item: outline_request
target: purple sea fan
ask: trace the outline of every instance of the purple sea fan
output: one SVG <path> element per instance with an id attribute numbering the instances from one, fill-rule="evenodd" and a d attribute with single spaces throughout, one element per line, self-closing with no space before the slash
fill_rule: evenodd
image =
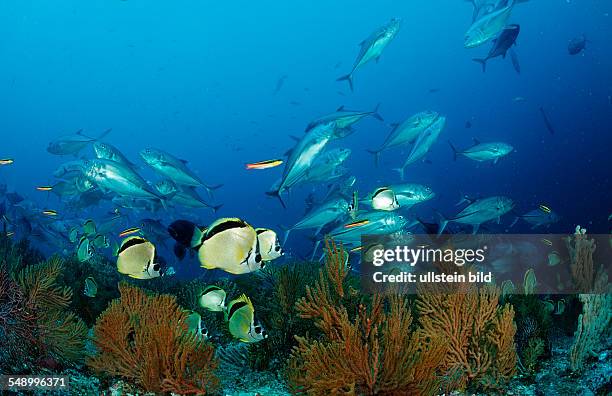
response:
<path id="1" fill-rule="evenodd" d="M 10 278 L 4 269 L 0 269 L 0 369 L 5 368 L 15 367 L 17 362 L 30 355 L 29 351 L 34 347 L 36 330 L 35 317 L 18 285 Z"/>

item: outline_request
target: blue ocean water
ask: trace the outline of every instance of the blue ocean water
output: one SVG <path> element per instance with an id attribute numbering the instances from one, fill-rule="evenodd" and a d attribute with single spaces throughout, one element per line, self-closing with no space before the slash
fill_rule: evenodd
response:
<path id="1" fill-rule="evenodd" d="M 214 196 L 223 207 L 216 216 L 206 209 L 141 214 L 167 223 L 187 212 L 205 224 L 220 216 L 238 216 L 255 225 L 276 228 L 293 225 L 304 214 L 304 200 L 313 188 L 323 192 L 325 186 L 304 187 L 290 194 L 287 211 L 265 193 L 282 173 L 282 167 L 263 171 L 246 171 L 244 163 L 281 157 L 295 143 L 289 135 L 301 135 L 308 122 L 343 105 L 350 109 L 371 110 L 379 103 L 384 122 L 369 117 L 357 124 L 353 134 L 332 144 L 353 150 L 347 166 L 357 178 L 357 189 L 362 195 L 380 186 L 401 182 L 393 168 L 403 164 L 411 146 L 384 152 L 378 168 L 366 150 L 379 147 L 391 129 L 389 123 L 400 122 L 418 111 L 433 110 L 447 116 L 447 126 L 425 161 L 408 166 L 405 181 L 431 185 L 437 198 L 415 208 L 416 216 L 433 221 L 435 209 L 450 215 L 458 210 L 454 205 L 462 194 L 473 196 L 506 195 L 515 200 L 517 213 L 525 213 L 543 203 L 562 216 L 548 231 L 569 232 L 579 223 L 593 232 L 608 232 L 612 197 L 609 154 L 612 141 L 612 49 L 611 3 L 603 1 L 532 1 L 515 6 L 510 22 L 522 25 L 516 48 L 522 71 L 517 75 L 508 59 L 490 59 L 486 73 L 470 59 L 485 56 L 490 44 L 468 50 L 463 47 L 463 35 L 471 23 L 472 8 L 468 2 L 451 0 L 420 2 L 379 1 L 375 2 L 215 2 L 99 1 L 5 1 L 0 4 L 0 83 L 2 87 L 0 157 L 16 159 L 13 165 L 0 167 L 0 181 L 41 207 L 63 210 L 58 198 L 34 190 L 35 186 L 54 183 L 53 169 L 74 157 L 54 156 L 45 151 L 49 141 L 81 129 L 93 137 L 112 127 L 106 139 L 135 162 L 139 162 L 138 152 L 145 147 L 159 147 L 189 162 L 189 166 L 209 184 L 225 184 Z M 355 93 L 336 78 L 349 72 L 358 51 L 358 43 L 393 17 L 402 19 L 401 30 L 376 63 L 372 61 L 354 74 Z M 492 167 L 461 158 L 454 162 L 447 140 L 461 148 L 470 146 L 473 138 L 509 142 L 517 150 Z M 308 232 L 294 232 L 286 249 L 304 255 L 312 248 Z M 588 40 L 585 51 L 575 56 L 568 55 L 568 41 L 583 34 Z M 556 131 L 553 136 L 547 131 L 538 108 L 543 105 Z M 84 218 L 100 216 L 109 209 L 91 208 L 78 215 Z M 155 180 L 154 174 L 144 166 L 138 171 L 148 179 Z M 527 224 L 518 223 L 511 232 L 529 232 Z M 501 221 L 504 232 L 513 220 L 509 215 Z M 92 158 L 90 147 L 80 154 Z"/>

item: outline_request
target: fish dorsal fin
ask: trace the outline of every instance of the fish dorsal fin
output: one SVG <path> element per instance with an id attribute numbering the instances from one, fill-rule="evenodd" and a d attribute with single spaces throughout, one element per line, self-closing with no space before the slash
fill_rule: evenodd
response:
<path id="1" fill-rule="evenodd" d="M 183 159 L 178 159 L 181 163 L 186 164 L 188 164 L 188 161 Z"/>
<path id="2" fill-rule="evenodd" d="M 249 226 L 246 222 L 238 218 L 223 218 L 218 220 L 212 224 L 210 226 L 206 232 L 203 240 L 209 239 L 218 234 L 224 231 L 234 228 L 241 228 Z"/>
<path id="3" fill-rule="evenodd" d="M 344 105 L 341 105 L 336 111 L 338 112 L 346 110 L 344 108 Z"/>
<path id="4" fill-rule="evenodd" d="M 388 187 L 381 187 L 377 189 L 376 189 L 372 195 L 372 197 L 375 197 L 386 190 L 388 190 Z"/>
<path id="5" fill-rule="evenodd" d="M 201 295 L 204 295 L 213 291 L 222 291 L 224 290 L 220 287 L 216 285 L 209 285 L 202 291 Z"/>
<path id="6" fill-rule="evenodd" d="M 247 295 L 243 294 L 237 298 L 230 303 L 230 306 L 227 315 L 227 320 L 229 321 L 235 313 L 236 311 L 245 306 L 249 308 L 250 312 L 254 312 L 254 308 L 251 301 Z"/>
<path id="7" fill-rule="evenodd" d="M 117 254 L 118 255 L 130 247 L 134 246 L 148 242 L 147 240 L 141 237 L 137 236 L 132 236 L 127 238 L 122 242 Z"/>
<path id="8" fill-rule="evenodd" d="M 294 135 L 289 135 L 290 138 L 295 141 L 299 142 L 301 139 L 301 138 Z"/>
<path id="9" fill-rule="evenodd" d="M 474 145 L 478 145 L 482 143 L 477 138 L 473 137 L 472 139 L 474 143 Z"/>

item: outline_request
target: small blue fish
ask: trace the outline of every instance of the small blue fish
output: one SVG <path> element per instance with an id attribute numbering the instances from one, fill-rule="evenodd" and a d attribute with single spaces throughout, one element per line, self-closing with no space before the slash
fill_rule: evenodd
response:
<path id="1" fill-rule="evenodd" d="M 98 288 L 97 284 L 94 278 L 90 276 L 85 279 L 85 282 L 83 294 L 88 297 L 93 298 L 95 298 L 97 294 Z"/>

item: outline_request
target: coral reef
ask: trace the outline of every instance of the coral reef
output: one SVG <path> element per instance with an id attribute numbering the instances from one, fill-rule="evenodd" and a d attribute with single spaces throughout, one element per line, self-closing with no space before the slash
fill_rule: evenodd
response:
<path id="1" fill-rule="evenodd" d="M 596 275 L 596 269 L 593 260 L 593 255 L 596 248 L 595 241 L 586 235 L 586 230 L 582 229 L 578 226 L 574 235 L 567 237 L 566 242 L 570 257 L 570 270 L 576 289 L 581 291 L 588 292 L 594 290 Z"/>
<path id="2" fill-rule="evenodd" d="M 0 312 L 0 346 L 3 352 L 0 361 L 0 367 L 12 373 L 28 373 L 39 367 L 57 368 L 61 366 L 71 366 L 82 362 L 84 354 L 87 328 L 82 320 L 69 309 L 72 299 L 72 289 L 59 283 L 59 277 L 64 269 L 64 261 L 57 256 L 36 265 L 26 261 L 39 258 L 38 252 L 30 251 L 28 243 L 13 244 L 4 237 L 0 244 Z"/>
<path id="3" fill-rule="evenodd" d="M 499 307 L 498 301 L 500 290 L 494 286 L 488 285 L 477 289 L 471 285 L 462 290 L 447 290 L 443 292 L 432 287 L 421 287 L 416 305 L 419 312 L 419 320 L 422 330 L 416 330 L 426 337 L 442 336 L 446 341 L 448 348 L 442 363 L 443 372 L 452 373 L 456 387 L 464 389 L 468 386 L 479 388 L 499 388 L 511 377 L 515 374 L 517 361 L 514 339 L 516 329 L 514 323 L 514 309 L 509 303 Z"/>
<path id="4" fill-rule="evenodd" d="M 72 297 L 72 289 L 67 286 L 61 286 L 57 284 L 57 279 L 64 269 L 62 259 L 54 257 L 47 261 L 36 265 L 26 267 L 17 274 L 17 280 L 28 299 L 29 304 L 33 306 L 38 315 L 39 335 L 45 348 L 52 358 L 65 362 L 79 362 L 83 360 L 87 330 L 85 323 L 73 313 L 68 310 Z"/>
<path id="5" fill-rule="evenodd" d="M 102 375 L 120 376 L 141 386 L 144 390 L 157 393 L 168 392 L 183 394 L 204 394 L 214 392 L 218 387 L 218 380 L 214 373 L 218 363 L 214 356 L 214 349 L 208 342 L 201 340 L 198 336 L 187 331 L 186 320 L 187 312 L 178 305 L 174 296 L 166 295 L 150 295 L 138 287 L 120 282 L 119 289 L 121 297 L 113 301 L 98 319 L 94 328 L 94 341 L 97 351 L 95 355 L 88 359 L 87 363 L 93 370 Z"/>
<path id="6" fill-rule="evenodd" d="M 612 295 L 608 294 L 581 294 L 579 297 L 583 304 L 583 313 L 579 315 L 577 328 L 575 335 L 574 343 L 571 347 L 569 357 L 572 371 L 581 371 L 584 365 L 584 361 L 591 356 L 597 356 L 595 352 L 601 345 L 601 338 L 609 328 L 612 318 Z"/>
<path id="7" fill-rule="evenodd" d="M 612 288 L 608 281 L 608 276 L 603 266 L 598 269 L 592 258 L 596 248 L 595 241 L 586 235 L 586 231 L 578 226 L 574 235 L 567 238 L 567 244 L 570 255 L 570 269 L 577 288 L 584 291 L 589 291 L 594 294 L 580 294 L 579 298 L 583 306 L 582 312 L 578 318 L 574 341 L 569 354 L 571 370 L 576 371 L 582 371 L 585 359 L 594 355 L 596 350 L 601 344 L 601 338 L 609 329 L 612 318 Z"/>
<path id="8" fill-rule="evenodd" d="M 319 278 L 314 285 L 306 287 L 306 296 L 298 301 L 297 308 L 303 318 L 312 319 L 322 334 L 317 340 L 296 336 L 299 345 L 294 348 L 288 364 L 288 378 L 294 392 L 314 394 L 407 395 L 433 395 L 440 386 L 441 381 L 436 372 L 446 353 L 444 342 L 439 336 L 428 337 L 422 332 L 411 332 L 412 318 L 407 299 L 397 295 L 382 296 L 374 295 L 369 304 L 360 303 L 353 315 L 349 314 L 345 299 L 355 299 L 356 294 L 345 288 L 348 270 L 345 266 L 344 251 L 328 240 L 325 267 L 319 271 Z"/>
<path id="9" fill-rule="evenodd" d="M 4 268 L 0 267 L 0 351 L 0 372 L 13 372 L 17 369 L 15 362 L 21 361 L 28 358 L 32 353 L 35 348 L 37 341 L 33 335 L 36 329 L 35 315 L 33 311 L 33 307 L 29 304 L 20 288 L 9 276 L 7 272 Z"/>

